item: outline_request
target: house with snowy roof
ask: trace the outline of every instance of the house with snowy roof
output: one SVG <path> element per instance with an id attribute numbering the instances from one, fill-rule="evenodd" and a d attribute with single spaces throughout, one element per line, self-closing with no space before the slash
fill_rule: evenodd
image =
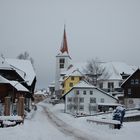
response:
<path id="1" fill-rule="evenodd" d="M 124 79 L 122 77 L 122 73 L 125 73 L 126 75 L 130 75 L 136 70 L 136 66 L 132 66 L 122 62 L 100 62 L 101 65 L 105 70 L 108 74 L 107 76 L 101 75 L 98 77 L 96 86 L 101 89 L 105 91 L 110 93 L 110 95 L 117 96 L 115 95 L 119 96 L 120 94 L 123 95 L 123 91 L 120 85 L 121 85 Z M 67 42 L 66 31 L 64 27 L 64 33 L 62 42 L 61 46 L 60 51 L 56 56 L 56 63 L 55 82 L 55 93 L 57 96 L 58 94 L 60 98 L 66 89 L 70 89 L 63 84 L 63 87 L 61 86 L 62 80 L 63 82 L 66 77 L 70 77 L 67 75 L 71 75 L 74 71 L 78 69 L 80 72 L 81 73 L 86 76 L 88 74 L 84 71 L 87 66 L 87 63 L 72 63 L 71 60 L 68 49 L 68 44 Z M 72 88 L 72 83 L 71 86 Z"/>
<path id="2" fill-rule="evenodd" d="M 121 86 L 124 90 L 124 103 L 127 108 L 133 108 L 137 107 L 140 108 L 140 69 L 138 69 L 126 79 L 125 80 L 122 84 Z"/>
<path id="3" fill-rule="evenodd" d="M 78 83 L 80 82 L 78 81 L 82 81 L 80 80 L 84 79 L 84 75 L 77 69 L 78 70 L 74 70 L 71 74 L 65 75 L 63 77 L 62 84 L 61 82 L 62 88 L 62 96 L 69 91 L 72 87 Z"/>
<path id="4" fill-rule="evenodd" d="M 96 113 L 100 111 L 109 111 L 110 108 L 114 109 L 115 107 L 119 105 L 118 103 L 118 99 L 117 99 L 106 92 L 90 84 L 86 81 L 85 80 L 81 80 L 78 84 L 74 85 L 68 92 L 64 94 L 62 98 L 65 98 L 65 112 L 73 114 L 86 114 L 91 115 Z"/>
<path id="5" fill-rule="evenodd" d="M 12 115 L 18 115 L 23 116 L 24 114 L 24 109 L 26 109 L 29 111 L 31 108 L 31 101 L 33 100 L 33 96 L 36 82 L 36 76 L 34 70 L 30 61 L 28 60 L 10 59 L 8 59 L 0 57 L 0 105 L 1 103 L 0 114 L 3 115 L 7 115 L 5 116 Z"/>
<path id="6" fill-rule="evenodd" d="M 39 90 L 35 92 L 34 95 L 34 99 L 35 103 L 37 103 L 42 101 L 47 98 L 47 96 L 46 91 L 40 90 Z"/>
<path id="7" fill-rule="evenodd" d="M 135 71 L 136 67 L 134 66 L 129 65 L 123 62 L 104 62 L 106 63 L 102 63 L 102 65 L 105 69 L 105 71 L 109 74 L 107 75 L 109 76 L 105 77 L 101 75 L 98 79 L 98 87 L 114 96 L 119 94 L 123 94 L 123 89 L 122 91 L 121 85 L 124 80 L 122 77 L 123 72 L 124 73 L 128 75 L 130 75 Z"/>

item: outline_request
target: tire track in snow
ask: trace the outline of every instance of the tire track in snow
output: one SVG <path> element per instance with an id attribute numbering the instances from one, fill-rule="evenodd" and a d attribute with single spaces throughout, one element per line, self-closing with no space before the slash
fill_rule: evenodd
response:
<path id="1" fill-rule="evenodd" d="M 46 106 L 40 105 L 43 109 L 45 112 L 47 116 L 47 117 L 52 124 L 55 125 L 56 128 L 67 136 L 69 136 L 73 137 L 77 140 L 97 140 L 97 138 L 92 138 L 94 137 L 90 136 L 84 132 L 78 129 L 74 128 L 60 119 L 51 112 Z"/>

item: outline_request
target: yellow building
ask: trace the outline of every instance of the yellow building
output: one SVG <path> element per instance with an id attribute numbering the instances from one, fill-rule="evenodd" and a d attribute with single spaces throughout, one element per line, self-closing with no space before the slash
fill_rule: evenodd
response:
<path id="1" fill-rule="evenodd" d="M 71 88 L 75 85 L 79 83 L 79 81 L 83 79 L 84 77 L 82 73 L 78 70 L 74 70 L 71 74 L 64 76 L 64 81 L 62 83 L 63 91 L 62 96 L 70 90 L 71 90 Z"/>

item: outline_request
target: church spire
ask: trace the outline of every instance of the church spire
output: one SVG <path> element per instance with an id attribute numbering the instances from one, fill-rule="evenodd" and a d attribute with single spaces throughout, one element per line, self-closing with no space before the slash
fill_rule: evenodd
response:
<path id="1" fill-rule="evenodd" d="M 62 53 L 67 52 L 67 54 L 69 54 L 68 50 L 67 39 L 65 26 L 64 24 L 64 31 L 63 38 L 60 50 L 61 52 Z"/>

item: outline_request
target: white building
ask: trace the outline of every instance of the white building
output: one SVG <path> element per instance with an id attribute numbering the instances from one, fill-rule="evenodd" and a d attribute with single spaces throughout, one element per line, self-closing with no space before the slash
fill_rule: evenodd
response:
<path id="1" fill-rule="evenodd" d="M 135 71 L 136 67 L 134 66 L 129 65 L 123 62 L 105 62 L 107 63 L 103 63 L 102 65 L 105 69 L 105 70 L 108 74 L 108 76 L 106 77 L 102 77 L 104 76 L 99 77 L 98 82 L 98 87 L 109 93 L 114 96 L 119 94 L 121 93 L 122 95 L 123 91 L 121 88 L 121 85 L 123 81 L 122 74 L 125 73 L 126 75 L 130 75 Z"/>
<path id="2" fill-rule="evenodd" d="M 102 62 L 101 64 L 102 68 L 105 68 L 105 73 L 107 73 L 107 76 L 101 75 L 97 80 L 97 87 L 105 91 L 111 93 L 109 94 L 114 96 L 121 93 L 122 95 L 123 91 L 120 86 L 121 85 L 123 81 L 122 76 L 121 74 L 124 73 L 127 75 L 130 75 L 137 69 L 136 66 L 129 65 L 123 62 Z M 86 69 L 87 63 L 73 63 L 71 68 L 66 71 L 62 74 L 67 75 L 68 75 L 72 73 L 72 71 L 73 71 L 77 69 L 81 72 L 86 75 L 85 70 L 84 72 L 85 67 Z"/>
<path id="3" fill-rule="evenodd" d="M 99 111 L 108 111 L 110 107 L 115 108 L 118 104 L 118 100 L 104 91 L 101 90 L 97 88 L 96 87 L 91 85 L 85 81 L 81 81 L 76 85 L 62 97 L 65 97 L 65 112 L 73 114 L 93 114 Z"/>
<path id="4" fill-rule="evenodd" d="M 67 71 L 70 65 L 70 60 L 71 60 L 68 50 L 68 48 L 66 34 L 65 27 L 64 29 L 64 33 L 62 42 L 61 46 L 62 44 L 60 51 L 60 53 L 56 55 L 56 66 L 55 81 L 55 94 L 59 96 L 60 93 L 61 95 L 61 91 L 60 80 L 59 82 L 60 78 L 64 75 L 62 73 L 65 71 Z"/>

